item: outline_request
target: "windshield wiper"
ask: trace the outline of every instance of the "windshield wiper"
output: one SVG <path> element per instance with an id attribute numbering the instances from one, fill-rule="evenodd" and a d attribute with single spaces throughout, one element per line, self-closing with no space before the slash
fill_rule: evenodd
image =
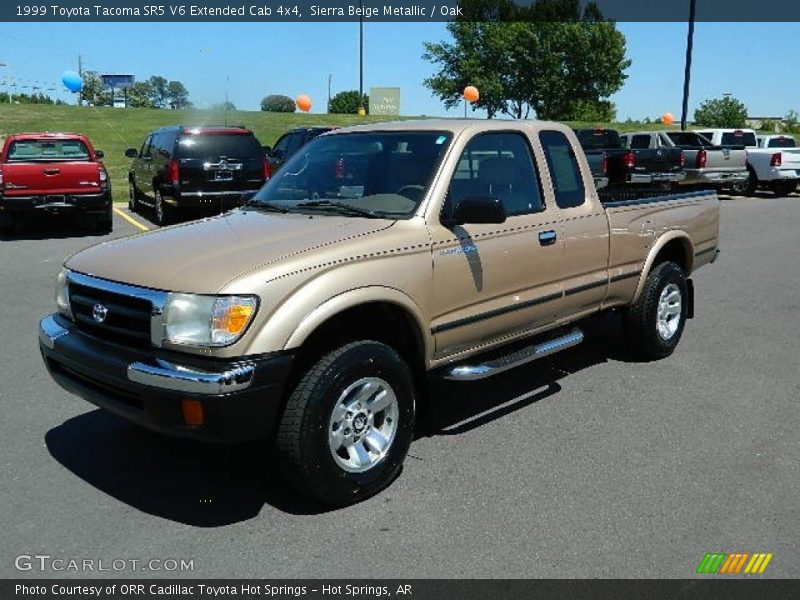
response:
<path id="1" fill-rule="evenodd" d="M 286 208 L 269 202 L 258 201 L 260 202 L 253 202 L 252 200 L 245 203 L 244 206 L 246 208 L 253 208 L 271 212 L 277 212 L 283 214 L 291 212 Z"/>
<path id="2" fill-rule="evenodd" d="M 337 212 L 343 212 L 355 215 L 371 218 L 383 218 L 381 215 L 371 210 L 345 203 L 326 200 L 318 200 L 316 201 L 305 202 L 294 205 L 297 208 L 312 208 L 331 209 Z"/>

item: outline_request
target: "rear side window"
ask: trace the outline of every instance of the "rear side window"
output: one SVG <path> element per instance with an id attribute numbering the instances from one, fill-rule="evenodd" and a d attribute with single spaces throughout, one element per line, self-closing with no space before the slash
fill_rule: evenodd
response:
<path id="1" fill-rule="evenodd" d="M 568 208 L 580 206 L 585 202 L 585 191 L 582 178 L 573 148 L 564 134 L 556 131 L 542 131 L 539 136 L 544 152 L 552 182 L 558 208 Z"/>
<path id="2" fill-rule="evenodd" d="M 251 158 L 260 158 L 263 154 L 263 150 L 254 135 L 237 133 L 231 134 L 214 133 L 204 134 L 200 133 L 182 136 L 178 142 L 178 158 L 199 159 L 213 159 L 217 160 L 221 157 L 242 159 Z"/>
<path id="3" fill-rule="evenodd" d="M 699 135 L 693 132 L 667 132 L 666 134 L 671 141 L 677 146 L 702 147 L 712 147 L 713 145 L 709 139 L 701 135 Z"/>
<path id="4" fill-rule="evenodd" d="M 10 143 L 7 161 L 12 162 L 41 161 L 84 161 L 90 158 L 88 149 L 82 141 L 78 140 L 21 140 Z"/>
<path id="5" fill-rule="evenodd" d="M 581 145 L 585 150 L 608 149 L 617 149 L 622 147 L 619 134 L 616 130 L 604 129 L 583 129 L 581 130 L 576 130 L 576 134 Z"/>
<path id="6" fill-rule="evenodd" d="M 648 149 L 650 145 L 650 141 L 651 139 L 650 135 L 634 135 L 631 141 L 630 148 L 635 149 Z"/>
<path id="7" fill-rule="evenodd" d="M 486 196 L 497 198 L 501 201 L 508 217 L 538 212 L 544 209 L 538 177 L 535 171 L 529 145 L 523 136 L 517 133 L 501 133 L 485 133 L 476 136 L 468 143 L 461 156 L 451 182 L 447 211 L 456 206 L 467 197 Z"/>

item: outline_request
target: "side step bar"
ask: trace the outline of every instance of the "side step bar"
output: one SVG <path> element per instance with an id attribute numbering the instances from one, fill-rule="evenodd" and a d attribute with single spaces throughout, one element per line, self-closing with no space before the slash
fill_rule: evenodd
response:
<path id="1" fill-rule="evenodd" d="M 523 348 L 505 356 L 493 359 L 483 363 L 472 366 L 464 365 L 454 367 L 446 371 L 443 377 L 448 380 L 465 381 L 484 379 L 505 371 L 578 345 L 583 341 L 584 335 L 581 329 L 575 328 L 568 333 L 553 339 Z"/>

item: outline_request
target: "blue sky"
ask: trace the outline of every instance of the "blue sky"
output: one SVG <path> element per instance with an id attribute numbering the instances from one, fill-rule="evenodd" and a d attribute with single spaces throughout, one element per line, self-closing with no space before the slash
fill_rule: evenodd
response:
<path id="1" fill-rule="evenodd" d="M 325 112 L 328 75 L 332 74 L 332 92 L 358 88 L 358 23 L 230 23 L 226 24 L 196 23 L 57 23 L 27 24 L 3 23 L 0 35 L 0 61 L 10 66 L 0 68 L 0 83 L 10 75 L 18 84 L 59 90 L 49 94 L 70 100 L 59 81 L 64 70 L 77 69 L 78 54 L 83 55 L 84 67 L 102 72 L 132 73 L 140 80 L 156 74 L 185 82 L 194 103 L 203 108 L 223 100 L 227 88 L 230 100 L 240 109 L 257 110 L 260 99 L 268 93 L 309 94 L 315 103 L 312 112 Z M 800 56 L 800 23 L 697 23 L 690 112 L 703 100 L 729 92 L 746 103 L 752 116 L 781 116 L 791 109 L 800 110 L 799 76 L 791 56 Z M 623 23 L 618 26 L 627 37 L 629 58 L 634 61 L 624 88 L 614 96 L 620 119 L 654 117 L 668 111 L 680 116 L 686 34 L 685 23 Z M 447 33 L 442 23 L 365 23 L 365 86 L 400 86 L 402 114 L 447 115 L 443 107 L 421 83 L 433 71 L 431 65 L 421 59 L 423 42 L 447 39 Z"/>

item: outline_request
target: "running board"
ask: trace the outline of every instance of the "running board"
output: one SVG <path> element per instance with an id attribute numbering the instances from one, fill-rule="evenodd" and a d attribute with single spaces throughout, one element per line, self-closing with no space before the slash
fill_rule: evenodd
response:
<path id="1" fill-rule="evenodd" d="M 443 377 L 448 380 L 465 381 L 484 379 L 505 371 L 578 345 L 584 340 L 584 334 L 580 329 L 576 328 L 566 334 L 547 341 L 523 348 L 512 353 L 474 366 L 464 365 L 456 366 L 444 372 Z"/>

